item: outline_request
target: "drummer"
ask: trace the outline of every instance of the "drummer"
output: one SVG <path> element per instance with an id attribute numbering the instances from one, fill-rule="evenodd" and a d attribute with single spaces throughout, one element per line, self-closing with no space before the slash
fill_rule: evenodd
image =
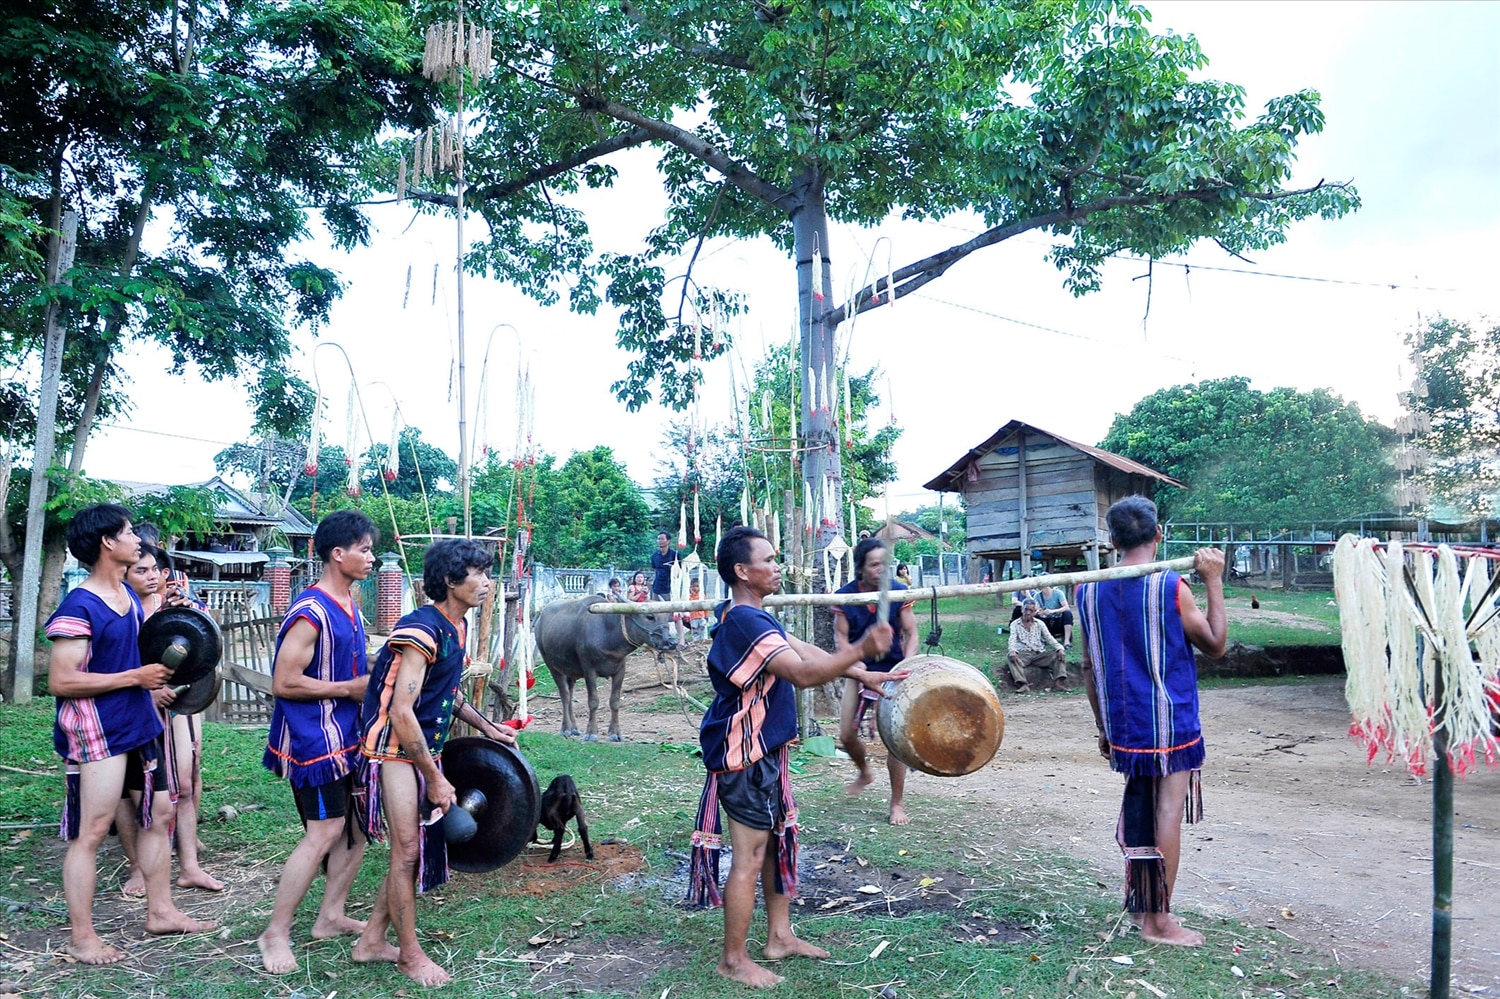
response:
<path id="1" fill-rule="evenodd" d="M 490 738 L 514 745 L 515 730 L 489 721 L 465 701 L 459 686 L 467 659 L 467 612 L 482 605 L 490 591 L 493 551 L 469 539 L 443 539 L 430 546 L 423 559 L 424 592 L 434 601 L 400 618 L 376 659 L 364 703 L 358 800 L 360 822 L 370 839 L 390 841 L 390 867 L 355 953 L 375 953 L 389 949 L 385 933 L 393 924 L 397 933 L 397 969 L 424 987 L 448 983 L 452 976 L 424 953 L 415 928 L 415 894 L 436 888 L 448 880 L 446 842 L 438 818 L 457 803 L 455 787 L 443 776 L 440 759 L 455 716 Z"/>
<path id="2" fill-rule="evenodd" d="M 840 706 L 840 741 L 859 772 L 845 789 L 851 796 L 859 794 L 874 781 L 859 732 L 861 722 L 869 705 L 880 696 L 854 679 L 846 679 Z M 909 589 L 903 582 L 891 581 L 892 596 L 887 621 L 894 633 L 889 651 L 877 658 L 864 660 L 865 667 L 872 672 L 888 673 L 903 659 L 906 652 L 917 648 L 917 627 L 911 602 L 893 596 L 895 592 Z M 872 537 L 859 541 L 854 550 L 855 579 L 838 589 L 838 593 L 878 593 L 885 578 L 891 554 L 883 540 Z M 860 641 L 878 616 L 877 604 L 832 606 L 836 649 L 842 650 Z M 904 790 L 907 768 L 895 755 L 887 752 L 887 768 L 891 785 L 890 806 L 888 820 L 891 825 L 906 825 L 910 820 L 904 806 Z"/>
<path id="3" fill-rule="evenodd" d="M 63 862 L 62 877 L 70 928 L 68 954 L 86 964 L 109 964 L 125 960 L 126 953 L 101 939 L 91 917 L 97 880 L 97 855 L 124 791 L 136 805 L 141 829 L 138 842 L 147 902 L 145 929 L 152 934 L 195 932 L 216 928 L 217 922 L 195 920 L 177 908 L 171 896 L 169 831 L 172 804 L 167 790 L 161 738 L 163 727 L 148 692 L 164 685 L 172 670 L 162 663 L 141 664 L 138 643 L 141 605 L 123 579 L 139 558 L 140 544 L 131 527 L 131 511 L 115 504 L 99 504 L 78 510 L 67 527 L 68 550 L 90 571 L 87 578 L 67 594 L 45 627 L 52 645 L 48 676 L 50 690 L 57 702 L 54 746 L 67 763 L 67 787 L 61 832 L 69 844 Z"/>
<path id="4" fill-rule="evenodd" d="M 759 881 L 767 910 L 768 926 L 763 954 L 770 961 L 796 956 L 826 958 L 829 952 L 794 936 L 789 913 L 796 887 L 797 811 L 791 795 L 788 746 L 798 733 L 793 688 L 814 686 L 846 675 L 878 690 L 883 680 L 904 678 L 905 673 L 879 674 L 858 666 L 862 659 L 880 659 L 891 644 L 891 630 L 878 621 L 857 644 L 831 654 L 785 633 L 781 625 L 763 609 L 763 599 L 780 589 L 781 570 L 775 550 L 761 532 L 741 525 L 726 532 L 717 550 L 717 569 L 731 593 L 714 634 L 707 664 L 716 695 L 701 725 L 700 738 L 707 774 L 694 833 L 688 902 L 724 905 L 724 938 L 717 973 L 752 987 L 769 988 L 783 979 L 750 958 L 746 945 Z M 719 812 L 720 804 L 728 814 L 732 865 L 721 897 L 718 885 L 719 859 L 723 844 Z"/>
<path id="5" fill-rule="evenodd" d="M 201 727 L 191 715 L 172 713 L 169 708 L 178 695 L 170 685 L 165 685 L 151 692 L 166 731 L 164 743 L 167 766 L 168 789 L 174 804 L 174 838 L 179 861 L 178 887 L 193 887 L 215 892 L 223 890 L 224 885 L 201 868 L 199 860 L 198 822 L 201 791 Z M 165 606 L 185 605 L 189 602 L 175 590 L 162 594 L 172 564 L 166 552 L 150 543 L 143 542 L 141 557 L 126 574 L 126 583 L 140 599 L 146 618 Z M 123 890 L 126 895 L 144 895 L 145 882 L 136 851 L 137 828 L 133 811 L 123 799 L 115 816 L 121 844 L 131 862 L 130 873 Z"/>

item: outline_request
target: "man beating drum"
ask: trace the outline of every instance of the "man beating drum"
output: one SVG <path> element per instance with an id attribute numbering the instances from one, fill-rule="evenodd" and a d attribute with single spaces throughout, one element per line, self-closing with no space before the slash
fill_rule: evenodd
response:
<path id="1" fill-rule="evenodd" d="M 883 540 L 867 537 L 858 543 L 853 552 L 856 579 L 838 589 L 838 593 L 864 592 L 873 595 L 870 605 L 832 606 L 836 648 L 842 651 L 860 642 L 879 615 L 874 597 L 880 591 L 886 576 L 890 553 Z M 851 796 L 859 794 L 873 781 L 859 729 L 863 715 L 879 695 L 854 679 L 846 679 L 840 710 L 840 742 L 859 772 L 846 789 Z M 889 651 L 876 659 L 864 658 L 864 666 L 874 673 L 890 673 L 909 651 L 917 649 L 917 627 L 911 601 L 891 600 L 887 618 L 894 633 Z M 910 821 L 904 806 L 904 789 L 907 766 L 893 754 L 888 753 L 887 765 L 891 786 L 889 821 L 891 825 L 905 825 Z M 891 592 L 909 589 L 903 582 L 891 582 Z"/>

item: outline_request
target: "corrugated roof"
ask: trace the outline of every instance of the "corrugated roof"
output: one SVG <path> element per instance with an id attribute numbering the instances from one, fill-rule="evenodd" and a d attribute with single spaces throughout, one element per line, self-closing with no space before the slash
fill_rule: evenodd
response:
<path id="1" fill-rule="evenodd" d="M 1019 420 L 1012 420 L 1003 426 L 982 443 L 971 449 L 944 471 L 925 484 L 924 488 L 942 492 L 961 492 L 967 469 L 972 462 L 996 449 L 1004 440 L 1021 431 L 1028 429 L 1051 438 L 1087 455 L 1095 460 L 1128 474 L 1152 478 L 1170 485 L 1185 488 L 1182 482 L 1123 456 L 1095 447 L 1079 443 Z"/>

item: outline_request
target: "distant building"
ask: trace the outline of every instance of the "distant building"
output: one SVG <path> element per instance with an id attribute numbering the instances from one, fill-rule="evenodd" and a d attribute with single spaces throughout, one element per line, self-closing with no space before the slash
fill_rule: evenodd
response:
<path id="1" fill-rule="evenodd" d="M 1047 564 L 1057 560 L 1084 561 L 1091 568 L 1098 568 L 1101 551 L 1111 551 L 1105 514 L 1113 502 L 1132 493 L 1152 497 L 1160 484 L 1182 487 L 1177 480 L 1117 454 L 1081 444 L 1020 421 L 1010 421 L 926 484 L 927 489 L 963 494 L 967 509 L 966 550 L 971 559 L 996 560 L 996 579 L 1005 561 L 1020 561 L 1022 573 L 1029 573 L 1034 557 Z"/>

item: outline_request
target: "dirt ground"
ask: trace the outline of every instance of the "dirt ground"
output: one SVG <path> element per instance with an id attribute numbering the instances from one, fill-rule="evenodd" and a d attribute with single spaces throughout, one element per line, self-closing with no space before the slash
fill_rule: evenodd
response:
<path id="1" fill-rule="evenodd" d="M 1431 915 L 1431 785 L 1379 759 L 1367 767 L 1364 747 L 1350 739 L 1341 677 L 1321 677 L 1297 682 L 1205 690 L 1202 699 L 1208 758 L 1204 771 L 1205 820 L 1185 832 L 1183 862 L 1174 907 L 1182 912 L 1267 925 L 1343 964 L 1377 970 L 1405 979 L 1424 980 L 1428 977 Z M 907 786 L 915 822 L 921 822 L 921 799 L 928 795 L 953 796 L 1000 819 L 1000 828 L 1017 843 L 1056 848 L 1094 864 L 1100 882 L 1114 885 L 1122 865 L 1113 837 L 1121 784 L 1096 751 L 1091 717 L 1082 692 L 1001 694 L 1007 721 L 1004 743 L 994 762 L 963 779 L 912 774 Z M 1455 794 L 1455 858 L 1452 967 L 1454 985 L 1476 994 L 1500 995 L 1500 771 L 1482 770 L 1458 782 Z M 631 659 L 621 727 L 627 739 L 689 741 L 696 735 L 680 711 L 665 710 L 652 659 L 642 652 Z M 544 731 L 558 726 L 557 700 L 543 699 L 533 708 Z M 688 684 L 697 698 L 707 697 L 705 679 Z M 868 793 L 883 794 L 883 766 L 876 784 Z M 600 729 L 607 727 L 607 703 L 601 704 Z"/>

